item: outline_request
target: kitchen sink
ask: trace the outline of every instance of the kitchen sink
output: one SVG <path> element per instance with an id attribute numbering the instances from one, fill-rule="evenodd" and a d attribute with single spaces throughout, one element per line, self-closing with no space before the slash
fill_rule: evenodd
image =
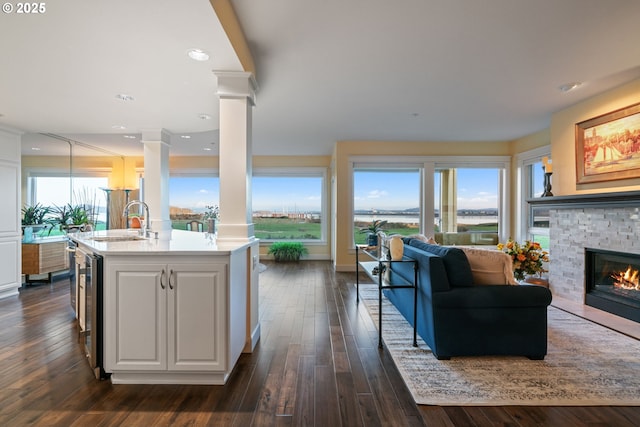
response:
<path id="1" fill-rule="evenodd" d="M 98 242 L 120 242 L 133 241 L 146 240 L 143 236 L 132 235 L 130 236 L 98 236 L 92 237 L 89 239 Z"/>

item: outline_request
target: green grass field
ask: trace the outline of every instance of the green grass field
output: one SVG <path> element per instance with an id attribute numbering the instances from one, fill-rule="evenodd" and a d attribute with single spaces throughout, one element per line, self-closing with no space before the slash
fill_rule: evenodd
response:
<path id="1" fill-rule="evenodd" d="M 294 220 L 286 218 L 260 218 L 254 217 L 255 236 L 260 239 L 269 240 L 321 240 L 321 224 L 318 222 L 311 222 L 298 220 Z"/>

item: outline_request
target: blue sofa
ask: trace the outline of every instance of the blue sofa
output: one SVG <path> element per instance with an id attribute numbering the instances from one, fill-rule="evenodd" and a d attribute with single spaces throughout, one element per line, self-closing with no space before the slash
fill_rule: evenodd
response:
<path id="1" fill-rule="evenodd" d="M 427 244 L 419 240 L 405 238 L 404 256 L 418 261 L 417 333 L 430 348 L 438 359 L 448 359 L 454 356 L 508 355 L 520 355 L 541 361 L 547 353 L 547 308 L 551 301 L 551 293 L 546 287 L 531 285 L 474 285 L 472 271 L 465 253 L 459 248 Z M 388 289 L 383 292 L 413 326 L 413 289 Z M 389 276 L 393 283 L 397 275 L 413 282 L 413 263 L 391 263 Z"/>

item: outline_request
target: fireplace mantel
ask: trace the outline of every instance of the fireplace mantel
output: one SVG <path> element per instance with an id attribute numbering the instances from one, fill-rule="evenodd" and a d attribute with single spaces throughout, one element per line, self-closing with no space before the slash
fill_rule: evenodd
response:
<path id="1" fill-rule="evenodd" d="M 552 209 L 570 209 L 592 207 L 636 207 L 640 206 L 640 191 L 629 191 L 625 192 L 600 193 L 586 194 L 582 194 L 533 198 L 527 200 L 531 205 L 545 207 Z"/>

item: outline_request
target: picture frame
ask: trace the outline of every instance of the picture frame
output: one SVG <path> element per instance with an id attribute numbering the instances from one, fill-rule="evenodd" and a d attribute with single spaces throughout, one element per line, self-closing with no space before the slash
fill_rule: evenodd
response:
<path id="1" fill-rule="evenodd" d="M 579 123 L 575 124 L 576 156 L 576 183 L 580 184 L 636 178 L 640 177 L 640 102 Z"/>

